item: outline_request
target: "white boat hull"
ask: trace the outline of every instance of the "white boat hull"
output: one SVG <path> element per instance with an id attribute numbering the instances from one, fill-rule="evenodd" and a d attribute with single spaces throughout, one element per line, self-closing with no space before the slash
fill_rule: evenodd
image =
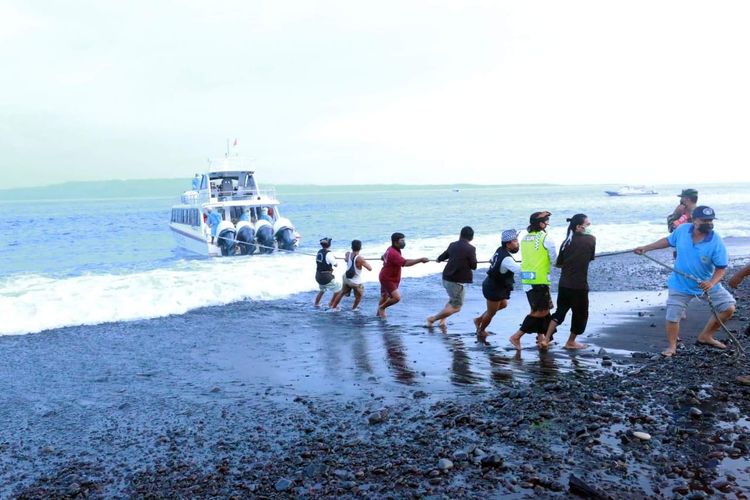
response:
<path id="1" fill-rule="evenodd" d="M 171 223 L 169 227 L 178 247 L 196 254 L 204 256 L 220 256 L 220 249 L 216 246 L 211 244 L 198 228 L 188 225 Z"/>

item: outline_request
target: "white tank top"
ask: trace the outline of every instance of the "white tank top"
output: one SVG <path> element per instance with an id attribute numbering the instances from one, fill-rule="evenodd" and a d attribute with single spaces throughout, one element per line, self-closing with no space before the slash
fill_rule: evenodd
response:
<path id="1" fill-rule="evenodd" d="M 355 274 L 353 278 L 350 279 L 345 276 L 344 277 L 345 280 L 352 284 L 357 285 L 361 284 L 361 273 L 362 269 L 354 265 Z M 347 266 L 346 269 L 348 270 L 351 264 L 351 259 L 357 257 L 350 251 L 348 257 L 346 261 Z"/>

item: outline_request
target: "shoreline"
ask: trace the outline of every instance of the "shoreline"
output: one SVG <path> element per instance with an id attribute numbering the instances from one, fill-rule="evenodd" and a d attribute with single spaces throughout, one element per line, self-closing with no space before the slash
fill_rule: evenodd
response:
<path id="1" fill-rule="evenodd" d="M 368 285 L 362 314 L 311 311 L 312 292 L 281 303 L 252 305 L 252 321 L 211 308 L 155 320 L 70 328 L 2 339 L 0 388 L 7 400 L 0 413 L 7 425 L 0 431 L 0 495 L 27 498 L 50 496 L 349 496 L 372 497 L 446 495 L 452 497 L 520 496 L 568 496 L 572 474 L 606 495 L 635 497 L 748 492 L 750 388 L 734 384 L 734 375 L 750 372 L 747 361 L 734 362 L 726 353 L 692 346 L 691 340 L 706 311 L 690 314 L 683 347 L 673 360 L 658 359 L 659 342 L 665 342 L 660 305 L 642 305 L 641 295 L 655 296 L 667 273 L 627 256 L 596 260 L 591 287 L 603 298 L 618 297 L 591 327 L 591 341 L 604 348 L 571 355 L 554 346 L 548 356 L 541 356 L 526 337 L 520 359 L 504 344 L 527 307 L 522 291 L 513 292 L 513 308 L 499 313 L 491 327 L 490 346 L 478 345 L 466 324 L 484 306 L 479 283 L 473 284 L 465 309 L 450 321 L 447 334 L 421 327 L 424 317 L 446 301 L 438 278 L 406 280 L 403 300 L 384 322 L 373 318 L 376 286 Z M 738 292 L 738 311 L 729 327 L 741 331 L 748 322 L 748 284 Z M 617 288 L 630 286 L 633 302 L 625 302 Z M 643 348 L 620 351 L 620 340 Z M 638 430 L 652 435 L 647 442 L 633 436 Z M 628 278 L 618 281 L 607 278 L 612 272 Z M 747 350 L 750 341 L 740 336 Z"/>

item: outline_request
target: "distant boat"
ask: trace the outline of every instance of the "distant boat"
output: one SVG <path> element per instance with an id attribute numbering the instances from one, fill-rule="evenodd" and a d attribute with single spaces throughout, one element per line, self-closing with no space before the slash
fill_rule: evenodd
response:
<path id="1" fill-rule="evenodd" d="M 626 186 L 623 186 L 616 191 L 605 191 L 605 193 L 611 196 L 626 196 L 649 195 L 657 195 L 658 193 L 652 188 L 641 185 L 630 185 Z"/>
<path id="2" fill-rule="evenodd" d="M 454 187 L 453 189 L 452 187 L 452 192 L 460 192 L 460 189 L 456 187 Z"/>

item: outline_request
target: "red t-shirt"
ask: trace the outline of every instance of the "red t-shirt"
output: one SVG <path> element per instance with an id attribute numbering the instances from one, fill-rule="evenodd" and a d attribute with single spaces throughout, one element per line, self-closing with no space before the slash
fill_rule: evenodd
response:
<path id="1" fill-rule="evenodd" d="M 380 282 L 392 283 L 397 285 L 400 283 L 401 275 L 401 268 L 406 264 L 406 259 L 402 257 L 400 250 L 397 249 L 392 246 L 385 251 L 383 266 L 380 272 L 379 277 Z"/>

